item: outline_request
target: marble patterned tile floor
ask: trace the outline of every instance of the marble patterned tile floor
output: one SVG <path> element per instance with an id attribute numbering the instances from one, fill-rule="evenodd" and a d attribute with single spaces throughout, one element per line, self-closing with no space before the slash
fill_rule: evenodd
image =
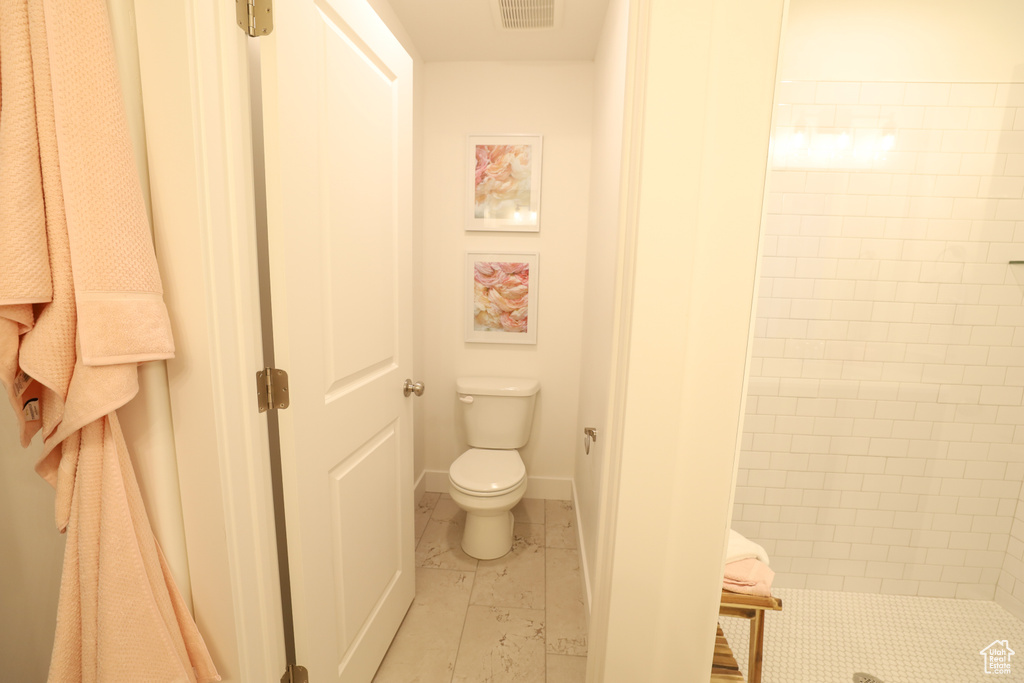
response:
<path id="1" fill-rule="evenodd" d="M 882 683 L 970 683 L 976 681 L 1024 681 L 1024 623 L 993 602 L 795 589 L 775 589 L 775 594 L 783 600 L 783 611 L 766 613 L 763 683 L 850 683 L 855 673 L 869 674 Z M 746 676 L 748 621 L 721 616 L 720 623 Z M 1020 653 L 1019 660 L 1010 655 L 1010 674 L 994 675 L 985 673 L 986 657 L 980 652 L 995 641 L 1008 641 L 1009 649 Z"/>
<path id="2" fill-rule="evenodd" d="M 511 553 L 497 560 L 479 561 L 463 553 L 460 544 L 465 515 L 447 494 L 425 493 L 416 511 L 416 596 L 374 679 L 374 683 L 584 683 L 587 651 L 587 628 L 574 511 L 571 501 L 524 499 L 514 509 L 514 543 Z"/>

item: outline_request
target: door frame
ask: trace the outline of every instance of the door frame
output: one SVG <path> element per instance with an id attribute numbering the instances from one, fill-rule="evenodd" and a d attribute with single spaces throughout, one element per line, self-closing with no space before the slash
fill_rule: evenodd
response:
<path id="1" fill-rule="evenodd" d="M 278 680 L 285 664 L 265 418 L 254 407 L 254 371 L 262 366 L 246 54 L 250 42 L 235 26 L 233 2 L 197 0 L 166 4 L 135 0 L 157 251 L 179 356 L 167 363 L 195 617 L 225 681 Z M 661 140 L 675 141 L 678 107 L 645 96 L 645 84 L 678 72 L 680 63 L 703 74 L 709 87 L 688 95 L 687 106 L 707 111 L 735 96 L 728 57 L 750 41 L 766 39 L 764 30 L 728 31 L 730 12 L 744 11 L 742 0 L 715 0 L 699 15 L 689 16 L 671 0 L 630 0 L 631 84 L 626 94 L 620 264 L 610 454 L 602 512 L 588 682 L 639 663 L 656 673 L 691 674 L 710 664 L 713 625 L 738 455 L 739 431 L 723 438 L 721 425 L 688 421 L 697 400 L 718 383 L 693 355 L 708 346 L 706 340 L 666 368 L 651 347 L 649 281 L 644 265 L 680 246 L 659 211 L 658 198 L 672 195 L 656 182 L 640 182 L 679 161 Z M 716 310 L 731 310 L 727 335 L 730 372 L 746 363 L 756 258 L 757 232 L 722 248 L 707 239 L 718 223 L 736 214 L 712 208 L 718 198 L 726 209 L 760 212 L 762 193 L 739 202 L 725 191 L 730 177 L 708 148 L 685 166 L 685 182 L 700 187 L 703 206 L 687 238 L 709 257 L 692 270 L 688 300 L 713 328 Z M 709 140 L 727 142 L 731 159 L 766 166 L 766 146 L 737 150 L 736 136 L 710 126 Z M 713 62 L 687 63 L 686 42 L 666 34 L 673 28 L 711 43 Z M 662 554 L 636 545 L 667 521 L 681 534 Z M 742 386 L 733 386 L 722 421 L 741 420 Z M 723 457 L 711 463 L 688 448 L 694 442 L 716 445 Z M 653 479 L 644 471 L 652 452 L 668 469 Z M 694 498 L 694 483 L 711 477 L 714 486 Z M 687 644 L 668 636 L 680 628 L 697 639 Z M 656 576 L 640 567 L 646 559 L 662 563 Z M 714 503 L 696 511 L 705 524 L 692 529 L 696 502 Z M 637 580 L 648 585 L 638 601 L 632 600 Z M 721 282 L 722 272 L 735 273 L 741 282 Z M 646 593 L 660 586 L 668 588 L 650 601 Z M 695 617 L 682 624 L 677 615 L 695 613 Z M 668 415 L 670 419 L 652 426 L 649 420 Z M 661 12 L 675 21 L 660 25 Z"/>
<path id="2" fill-rule="evenodd" d="M 176 341 L 177 357 L 167 363 L 194 613 L 224 681 L 278 680 L 286 668 L 271 489 L 266 416 L 258 414 L 255 403 L 255 371 L 263 366 L 250 126 L 247 54 L 250 41 L 235 24 L 234 3 L 185 0 L 179 4 L 135 0 L 142 89 L 153 203 L 155 242 Z"/>

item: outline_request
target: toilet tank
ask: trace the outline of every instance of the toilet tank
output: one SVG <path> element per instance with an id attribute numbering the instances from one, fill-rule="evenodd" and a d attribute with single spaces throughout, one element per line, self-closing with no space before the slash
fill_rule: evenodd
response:
<path id="1" fill-rule="evenodd" d="M 465 377 L 457 379 L 456 388 L 463 414 L 468 444 L 475 448 L 498 449 L 518 449 L 528 442 L 532 426 L 536 396 L 539 390 L 539 381 L 535 379 L 492 377 Z"/>

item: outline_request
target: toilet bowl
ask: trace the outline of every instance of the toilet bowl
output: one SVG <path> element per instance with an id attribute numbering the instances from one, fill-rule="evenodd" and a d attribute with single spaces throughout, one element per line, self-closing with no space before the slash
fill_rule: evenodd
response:
<path id="1" fill-rule="evenodd" d="M 461 546 L 467 554 L 478 559 L 493 559 L 503 556 L 511 549 L 514 520 L 511 510 L 524 496 L 527 486 L 526 468 L 517 449 L 527 444 L 532 424 L 533 413 L 539 382 L 531 379 L 486 377 L 482 378 L 460 378 L 457 382 L 457 391 L 465 423 L 469 448 L 458 457 L 449 469 L 449 492 L 454 502 L 467 513 Z"/>
<path id="2" fill-rule="evenodd" d="M 467 513 L 461 545 L 466 554 L 478 559 L 494 559 L 507 553 L 511 549 L 514 520 L 511 510 L 523 497 L 527 486 L 526 469 L 517 450 L 471 449 L 462 454 L 449 469 L 449 492 L 454 502 Z"/>

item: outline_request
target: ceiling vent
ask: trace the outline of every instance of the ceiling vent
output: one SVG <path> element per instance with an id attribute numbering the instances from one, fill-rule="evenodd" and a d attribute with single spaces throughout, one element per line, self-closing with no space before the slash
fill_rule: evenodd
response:
<path id="1" fill-rule="evenodd" d="M 492 0 L 492 7 L 497 25 L 502 29 L 509 30 L 540 29 L 556 28 L 560 25 L 562 0 Z"/>

